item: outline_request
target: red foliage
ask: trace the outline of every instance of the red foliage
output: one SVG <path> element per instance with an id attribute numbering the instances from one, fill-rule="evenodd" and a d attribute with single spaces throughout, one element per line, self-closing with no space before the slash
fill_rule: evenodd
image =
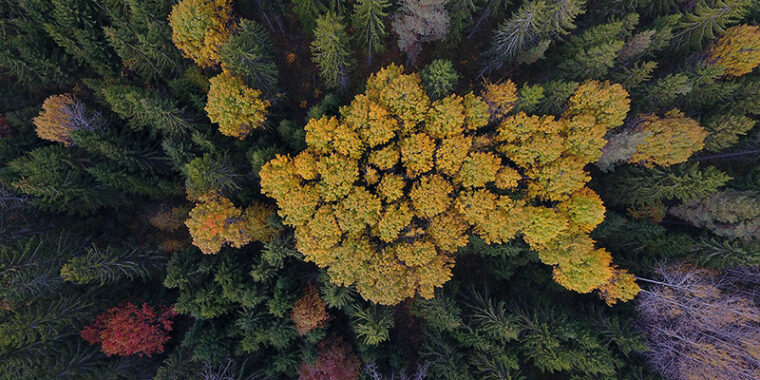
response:
<path id="1" fill-rule="evenodd" d="M 320 351 L 317 360 L 313 363 L 303 363 L 301 366 L 299 380 L 353 380 L 358 379 L 360 371 L 360 363 L 359 359 L 355 354 L 353 348 L 340 337 L 332 339 L 324 340 L 320 343 Z"/>
<path id="2" fill-rule="evenodd" d="M 80 333 L 81 337 L 91 344 L 101 344 L 103 352 L 109 356 L 114 355 L 127 356 L 136 354 L 150 356 L 155 353 L 163 353 L 164 345 L 170 338 L 169 333 L 172 329 L 172 319 L 176 314 L 172 308 L 164 306 L 159 310 L 144 303 L 141 307 L 130 302 L 125 302 L 106 311 L 97 316 L 94 322 L 90 325 L 85 327 Z"/>
<path id="3" fill-rule="evenodd" d="M 12 133 L 12 129 L 10 123 L 8 123 L 6 119 L 5 120 L 1 114 L 0 115 L 0 138 L 6 137 L 11 135 Z"/>

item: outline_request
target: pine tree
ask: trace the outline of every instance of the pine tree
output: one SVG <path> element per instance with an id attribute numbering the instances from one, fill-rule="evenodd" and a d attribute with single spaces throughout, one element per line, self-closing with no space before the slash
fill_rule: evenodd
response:
<path id="1" fill-rule="evenodd" d="M 109 18 L 110 25 L 103 28 L 104 34 L 109 43 L 119 56 L 125 69 L 138 74 L 148 80 L 160 78 L 170 78 L 181 73 L 179 52 L 175 49 L 171 40 L 171 30 L 165 22 L 171 9 L 168 2 L 144 2 L 137 0 L 108 0 L 104 2 L 103 7 Z"/>
<path id="2" fill-rule="evenodd" d="M 163 266 L 165 258 L 161 252 L 150 249 L 121 247 L 117 248 L 112 246 L 101 248 L 94 245 L 87 249 L 84 255 L 73 257 L 61 266 L 60 275 L 64 280 L 81 284 L 99 283 L 99 286 L 116 284 L 121 281 L 147 280 L 157 273 Z"/>
<path id="3" fill-rule="evenodd" d="M 360 43 L 362 47 L 366 48 L 368 63 L 371 67 L 373 54 L 381 52 L 385 49 L 384 41 L 387 36 L 387 32 L 385 24 L 385 18 L 388 15 L 387 10 L 390 4 L 387 0 L 358 0 L 354 7 L 351 20 L 351 25 L 356 32 L 353 37 Z"/>
<path id="4" fill-rule="evenodd" d="M 696 199 L 671 209 L 670 213 L 683 219 L 695 226 L 708 229 L 718 235 L 745 239 L 750 240 L 760 238 L 760 196 L 757 192 L 748 191 L 740 192 L 729 189 L 710 194 L 707 198 Z"/>
<path id="5" fill-rule="evenodd" d="M 312 34 L 317 24 L 317 19 L 327 11 L 327 9 L 321 0 L 291 0 L 293 11 L 297 16 L 303 28 L 307 33 Z"/>
<path id="6" fill-rule="evenodd" d="M 484 71 L 498 70 L 505 65 L 511 65 L 523 55 L 528 54 L 535 56 L 540 53 L 532 50 L 539 46 L 545 50 L 552 41 L 566 35 L 575 28 L 574 19 L 584 12 L 585 0 L 565 0 L 554 2 L 549 2 L 541 0 L 533 0 L 523 4 L 510 18 L 501 23 L 494 33 L 489 50 L 486 54 L 487 58 Z M 524 60 L 528 62 L 532 60 Z"/>
<path id="7" fill-rule="evenodd" d="M 243 20 L 235 34 L 231 36 L 228 42 L 222 46 L 220 54 L 222 63 L 225 69 L 234 76 L 242 78 L 248 87 L 261 90 L 270 95 L 277 93 L 278 69 L 274 62 L 272 45 L 265 29 L 255 22 L 250 20 Z"/>
<path id="8" fill-rule="evenodd" d="M 747 0 L 719 0 L 709 3 L 703 0 L 698 2 L 694 11 L 685 15 L 680 21 L 673 33 L 673 37 L 671 41 L 671 46 L 684 50 L 700 50 L 710 40 L 714 39 L 720 34 L 725 31 L 726 26 L 736 23 L 745 13 L 750 2 Z"/>
<path id="9" fill-rule="evenodd" d="M 616 205 L 635 206 L 644 206 L 656 204 L 663 201 L 674 199 L 685 201 L 706 196 L 714 192 L 727 183 L 730 177 L 725 173 L 712 166 L 702 169 L 695 162 L 666 168 L 658 168 L 648 169 L 630 166 L 615 172 L 613 176 L 605 180 L 606 189 L 602 194 L 608 194 L 606 201 Z"/>
<path id="10" fill-rule="evenodd" d="M 639 20 L 637 14 L 631 14 L 621 20 L 595 26 L 588 29 L 582 34 L 571 38 L 563 47 L 560 53 L 563 62 L 558 66 L 559 71 L 555 72 L 561 75 L 563 79 L 603 78 L 614 65 L 620 51 L 625 45 L 625 39 L 630 36 L 630 32 Z"/>
<path id="11" fill-rule="evenodd" d="M 12 6 L 4 3 L 0 8 L 0 18 L 5 26 L 3 37 L 0 41 L 0 67 L 17 81 L 28 87 L 33 85 L 47 87 L 62 86 L 71 82 L 74 78 L 74 73 L 79 69 L 76 61 L 62 47 L 58 46 L 45 30 L 43 24 L 33 17 L 38 13 L 25 7 Z M 27 6 L 32 7 L 31 3 Z"/>
<path id="12" fill-rule="evenodd" d="M 315 38 L 311 45 L 311 50 L 314 62 L 317 64 L 320 70 L 320 76 L 325 83 L 327 87 L 345 87 L 348 73 L 352 65 L 348 43 L 348 38 L 345 29 L 338 16 L 333 13 L 329 12 L 318 19 L 315 31 Z"/>
<path id="13" fill-rule="evenodd" d="M 433 100 L 442 98 L 452 93 L 460 75 L 454 70 L 453 65 L 450 60 L 434 60 L 420 72 L 420 77 L 427 93 Z"/>

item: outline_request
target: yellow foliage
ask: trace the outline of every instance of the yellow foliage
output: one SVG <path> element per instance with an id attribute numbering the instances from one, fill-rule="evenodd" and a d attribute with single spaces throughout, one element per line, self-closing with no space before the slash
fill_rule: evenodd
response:
<path id="1" fill-rule="evenodd" d="M 706 53 L 707 56 L 706 61 L 711 64 L 724 68 L 724 74 L 731 76 L 740 76 L 749 73 L 760 64 L 760 27 L 753 25 L 739 25 L 727 29 L 722 37 L 712 43 Z"/>
<path id="2" fill-rule="evenodd" d="M 205 68 L 217 65 L 220 60 L 220 52 L 222 45 L 229 39 L 233 22 L 231 12 L 232 5 L 230 0 L 182 0 L 174 5 L 168 19 L 172 32 L 172 39 L 175 45 L 182 51 L 184 56 L 193 60 L 197 65 Z"/>
<path id="3" fill-rule="evenodd" d="M 610 306 L 614 305 L 618 301 L 626 302 L 633 299 L 638 293 L 640 289 L 634 276 L 629 273 L 624 269 L 619 269 L 615 268 L 611 279 L 605 284 L 598 289 L 601 298 Z"/>
<path id="4" fill-rule="evenodd" d="M 392 173 L 385 173 L 377 188 L 379 194 L 388 202 L 393 202 L 404 196 L 404 188 L 406 183 L 403 177 Z"/>
<path id="5" fill-rule="evenodd" d="M 601 199 L 594 191 L 585 187 L 572 195 L 568 201 L 562 202 L 557 205 L 557 209 L 567 215 L 573 225 L 577 227 L 584 232 L 590 232 L 598 225 L 603 222 L 604 218 L 605 208 Z"/>
<path id="6" fill-rule="evenodd" d="M 258 90 L 247 87 L 242 79 L 224 71 L 222 73 L 211 79 L 207 103 L 205 109 L 211 121 L 219 124 L 219 130 L 223 135 L 244 139 L 254 129 L 261 127 L 266 118 L 266 112 L 270 105 L 269 101 L 261 99 L 262 92 Z"/>
<path id="7" fill-rule="evenodd" d="M 349 106 L 342 107 L 340 111 L 346 123 L 358 132 L 364 142 L 371 148 L 385 143 L 394 137 L 398 127 L 398 123 L 387 110 L 371 100 L 367 96 L 362 94 L 357 96 Z"/>
<path id="8" fill-rule="evenodd" d="M 336 201 L 348 195 L 352 188 L 353 184 L 358 178 L 358 170 L 357 161 L 339 154 L 334 153 L 321 158 L 317 163 L 317 169 L 321 178 L 319 185 L 320 194 L 325 201 L 330 202 Z"/>
<path id="9" fill-rule="evenodd" d="M 621 125 L 630 109 L 630 102 L 627 91 L 619 84 L 611 84 L 607 81 L 601 82 L 594 80 L 587 80 L 576 89 L 569 99 L 568 103 L 568 107 L 561 117 L 564 119 L 570 119 L 575 116 L 582 115 L 588 115 L 592 116 L 596 119 L 596 123 L 603 129 L 608 130 Z"/>
<path id="10" fill-rule="evenodd" d="M 473 187 L 484 187 L 487 183 L 495 181 L 497 172 L 501 169 L 501 159 L 492 153 L 476 152 L 472 152 L 462 163 L 461 167 L 454 179 L 454 181 L 466 188 Z"/>
<path id="11" fill-rule="evenodd" d="M 490 112 L 493 117 L 498 118 L 505 116 L 514 106 L 518 98 L 517 95 L 517 86 L 510 80 L 506 80 L 508 81 L 497 84 L 489 83 L 485 83 L 485 89 L 481 95 L 483 99 L 488 106 Z"/>
<path id="12" fill-rule="evenodd" d="M 446 138 L 441 141 L 435 154 L 436 167 L 438 171 L 444 174 L 452 176 L 457 172 L 466 158 L 472 144 L 472 137 L 463 135 L 459 135 Z"/>
<path id="13" fill-rule="evenodd" d="M 487 125 L 490 117 L 488 104 L 482 99 L 471 93 L 466 94 L 463 100 L 466 128 L 470 130 L 476 130 Z"/>
<path id="14" fill-rule="evenodd" d="M 509 167 L 501 167 L 496 174 L 496 177 L 494 183 L 497 188 L 504 190 L 514 188 L 518 186 L 519 182 L 522 178 L 522 175 L 516 170 Z"/>
<path id="15" fill-rule="evenodd" d="M 378 169 L 383 170 L 387 170 L 393 167 L 399 162 L 400 156 L 399 148 L 394 144 L 392 144 L 380 149 L 373 151 L 369 156 L 368 163 L 375 165 Z"/>
<path id="16" fill-rule="evenodd" d="M 427 114 L 427 119 L 425 125 L 425 131 L 430 136 L 434 138 L 442 138 L 460 135 L 464 132 L 465 123 L 464 107 L 462 103 L 462 98 L 456 95 L 451 95 L 443 99 L 434 101 L 431 106 Z"/>
<path id="17" fill-rule="evenodd" d="M 309 260 L 326 269 L 332 283 L 354 286 L 365 299 L 382 304 L 395 304 L 410 296 L 432 297 L 434 289 L 443 285 L 451 276 L 453 254 L 475 234 L 488 243 L 505 243 L 520 234 L 547 264 L 555 266 L 555 279 L 570 289 L 585 292 L 601 287 L 612 277 L 611 259 L 606 251 L 598 249 L 588 233 L 603 220 L 604 208 L 599 197 L 585 186 L 590 177 L 583 167 L 599 157 L 607 128 L 620 118 L 620 103 L 625 105 L 622 116 L 627 112 L 627 94 L 614 85 L 591 82 L 575 93 L 575 110 L 566 117 L 515 115 L 505 117 L 494 131 L 483 128 L 489 121 L 488 108 L 502 117 L 514 107 L 516 88 L 512 82 L 489 86 L 486 101 L 470 93 L 463 97 L 455 95 L 430 103 L 416 74 L 403 74 L 403 68 L 392 64 L 369 77 L 366 91 L 340 110 L 340 116 L 312 119 L 305 125 L 307 149 L 293 159 L 279 155 L 263 166 L 260 173 L 262 191 L 277 200 L 284 223 L 295 228 L 296 246 Z M 585 99 L 594 91 L 602 91 L 601 100 Z M 506 196 L 500 190 L 510 190 Z"/>
<path id="18" fill-rule="evenodd" d="M 47 98 L 43 103 L 42 109 L 39 115 L 33 119 L 37 136 L 43 139 L 63 143 L 66 147 L 71 146 L 73 143 L 70 133 L 77 129 L 72 121 L 71 107 L 74 105 L 75 99 L 69 94 L 64 94 L 60 95 L 53 95 Z"/>
<path id="19" fill-rule="evenodd" d="M 211 192 L 201 197 L 199 203 L 189 212 L 189 219 L 185 222 L 193 239 L 193 243 L 205 254 L 215 254 L 225 245 L 230 245 L 239 248 L 252 241 L 269 241 L 275 236 L 277 231 L 268 226 L 267 221 L 274 211 L 272 207 L 259 203 L 252 204 L 244 213 L 229 200 L 215 192 Z"/>
<path id="20" fill-rule="evenodd" d="M 687 161 L 690 156 L 704 147 L 704 141 L 708 133 L 696 120 L 686 117 L 677 108 L 665 113 L 665 118 L 650 114 L 640 116 L 641 120 L 635 131 L 647 133 L 644 142 L 636 147 L 636 151 L 629 161 L 651 167 L 656 165 L 667 166 Z"/>
<path id="21" fill-rule="evenodd" d="M 612 261 L 611 255 L 605 249 L 598 249 L 590 251 L 584 251 L 581 255 L 564 257 L 568 259 L 566 263 L 561 263 L 553 268 L 553 277 L 556 282 L 568 289 L 581 293 L 587 293 L 608 283 L 612 278 L 612 270 L 610 266 Z"/>
<path id="22" fill-rule="evenodd" d="M 416 177 L 433 169 L 433 158 L 436 148 L 435 141 L 424 133 L 417 133 L 401 141 L 401 159 L 406 169 L 407 177 Z"/>
<path id="23" fill-rule="evenodd" d="M 409 196 L 416 210 L 418 215 L 427 218 L 431 218 L 447 209 L 451 201 L 449 194 L 453 191 L 452 185 L 442 177 L 438 175 L 428 175 L 420 179 L 420 181 L 416 182 L 410 191 Z"/>

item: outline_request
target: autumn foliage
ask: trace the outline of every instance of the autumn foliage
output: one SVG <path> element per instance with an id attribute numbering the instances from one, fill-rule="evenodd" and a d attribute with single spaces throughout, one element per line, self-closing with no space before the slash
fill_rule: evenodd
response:
<path id="1" fill-rule="evenodd" d="M 251 205 L 244 211 L 236 206 L 228 199 L 215 192 L 210 192 L 200 198 L 200 200 L 189 214 L 189 219 L 185 222 L 193 239 L 193 243 L 205 254 L 215 254 L 225 245 L 230 245 L 239 248 L 253 241 L 267 242 L 274 236 L 275 232 L 267 223 L 268 218 L 274 211 L 271 207 L 262 203 L 255 203 Z"/>
<path id="2" fill-rule="evenodd" d="M 33 119 L 37 135 L 42 139 L 61 143 L 70 147 L 73 143 L 71 136 L 71 132 L 77 130 L 78 126 L 73 118 L 72 108 L 75 104 L 75 100 L 71 94 L 63 94 L 49 96 L 44 102 L 40 114 Z"/>
<path id="3" fill-rule="evenodd" d="M 724 35 L 713 43 L 707 50 L 707 62 L 723 68 L 726 75 L 733 76 L 740 76 L 749 73 L 760 64 L 760 27 L 753 25 L 739 25 L 727 29 Z"/>
<path id="4" fill-rule="evenodd" d="M 149 357 L 155 354 L 161 354 L 164 350 L 164 345 L 170 338 L 169 334 L 172 330 L 173 320 L 175 313 L 171 307 L 165 307 L 155 308 L 145 303 L 141 306 L 130 302 L 123 303 L 104 312 L 96 317 L 95 321 L 90 325 L 86 326 L 80 333 L 81 337 L 91 344 L 100 344 L 103 352 L 109 356 L 115 355 L 128 356 L 137 354 L 141 356 L 145 355 Z"/>
<path id="5" fill-rule="evenodd" d="M 210 85 L 207 104 L 205 109 L 211 121 L 219 124 L 219 130 L 222 134 L 243 140 L 252 130 L 260 127 L 266 118 L 266 112 L 269 106 L 269 101 L 262 99 L 262 91 L 247 87 L 241 78 L 235 76 L 224 70 L 223 72 L 210 80 Z"/>
<path id="6" fill-rule="evenodd" d="M 352 347 L 340 337 L 324 339 L 319 345 L 319 354 L 315 363 L 303 363 L 301 366 L 299 380 L 354 380 L 358 379 L 360 372 L 360 362 Z"/>
<path id="7" fill-rule="evenodd" d="M 172 39 L 175 45 L 182 51 L 184 56 L 193 60 L 198 66 L 205 67 L 216 66 L 220 61 L 220 53 L 222 45 L 227 41 L 231 33 L 232 19 L 232 4 L 230 0 L 182 0 L 173 6 L 169 21 L 172 31 Z"/>
<path id="8" fill-rule="evenodd" d="M 603 220 L 604 208 L 597 194 L 584 186 L 590 178 L 583 167 L 599 158 L 607 129 L 620 125 L 628 110 L 627 94 L 620 85 L 591 81 L 580 86 L 570 99 L 568 109 L 559 120 L 551 116 L 531 116 L 521 113 L 503 118 L 494 133 L 480 131 L 493 118 L 499 118 L 509 111 L 514 94 L 507 88 L 497 95 L 489 88 L 489 103 L 474 94 L 453 95 L 432 102 L 421 88 L 419 75 L 402 75 L 403 68 L 391 64 L 369 78 L 366 93 L 357 96 L 351 104 L 342 108 L 340 117 L 325 117 L 310 120 L 305 128 L 308 149 L 294 157 L 278 156 L 265 165 L 260 172 L 263 193 L 276 199 L 285 223 L 296 228 L 297 248 L 319 266 L 326 267 L 333 283 L 354 284 L 365 299 L 390 305 L 417 294 L 426 298 L 450 278 L 454 251 L 467 244 L 469 234 L 476 234 L 489 243 L 506 243 L 520 232 L 546 263 L 555 266 L 555 280 L 567 288 L 585 293 L 609 283 L 613 276 L 610 253 L 596 248 L 587 233 Z"/>
<path id="9" fill-rule="evenodd" d="M 296 301 L 290 314 L 290 317 L 300 335 L 304 335 L 316 328 L 324 328 L 329 316 L 327 312 L 325 303 L 319 296 L 317 288 L 310 284 L 305 290 L 304 295 Z"/>
<path id="10" fill-rule="evenodd" d="M 641 120 L 635 131 L 647 135 L 642 143 L 638 145 L 630 161 L 649 167 L 656 165 L 667 166 L 684 162 L 695 152 L 701 150 L 704 146 L 704 141 L 708 133 L 696 120 L 686 117 L 677 108 L 665 113 L 664 118 L 653 115 L 640 115 Z"/>

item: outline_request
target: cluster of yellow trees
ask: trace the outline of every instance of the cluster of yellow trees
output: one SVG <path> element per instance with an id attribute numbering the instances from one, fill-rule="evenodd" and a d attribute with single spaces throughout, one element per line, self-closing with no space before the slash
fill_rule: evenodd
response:
<path id="1" fill-rule="evenodd" d="M 199 66 L 205 68 L 218 66 L 221 60 L 221 50 L 236 28 L 231 12 L 232 12 L 231 0 L 182 0 L 174 6 L 169 17 L 169 22 L 172 29 L 172 38 L 175 45 L 182 51 L 184 56 L 193 60 Z M 270 105 L 269 101 L 263 99 L 261 90 L 248 88 L 242 79 L 231 74 L 223 69 L 222 73 L 210 80 L 206 111 L 211 121 L 218 124 L 220 133 L 243 140 L 252 130 L 261 127 L 266 118 L 266 112 Z"/>
<path id="2" fill-rule="evenodd" d="M 515 85 L 510 82 L 488 86 L 482 97 L 470 94 L 431 101 L 422 88 L 418 74 L 403 75 L 403 67 L 392 65 L 369 77 L 366 91 L 340 110 L 340 116 L 310 120 L 305 129 L 308 149 L 294 157 L 279 156 L 267 163 L 260 172 L 263 193 L 276 199 L 284 222 L 296 229 L 297 248 L 320 267 L 327 267 L 332 282 L 345 285 L 354 284 L 365 299 L 384 304 L 395 304 L 410 296 L 432 297 L 434 289 L 450 279 L 454 252 L 468 243 L 468 236 L 474 233 L 490 243 L 504 243 L 519 234 L 538 252 L 543 262 L 554 266 L 556 282 L 581 293 L 597 289 L 609 303 L 632 298 L 638 290 L 632 276 L 614 267 L 609 252 L 597 248 L 588 233 L 604 219 L 604 208 L 599 197 L 584 185 L 590 179 L 583 166 L 599 158 L 607 130 L 621 124 L 630 106 L 626 91 L 620 86 L 590 80 L 578 87 L 562 117 L 509 114 L 517 99 Z"/>

